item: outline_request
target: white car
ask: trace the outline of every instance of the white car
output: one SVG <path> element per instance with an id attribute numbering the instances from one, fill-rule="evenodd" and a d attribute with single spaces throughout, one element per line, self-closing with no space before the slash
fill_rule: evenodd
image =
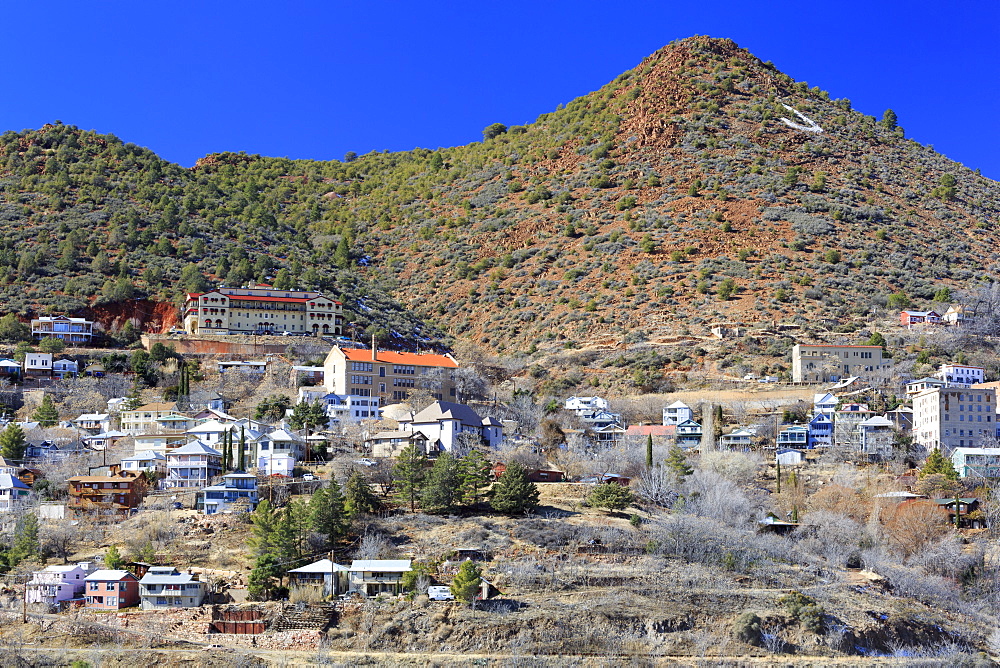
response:
<path id="1" fill-rule="evenodd" d="M 358 460 L 353 463 L 364 466 L 371 467 L 377 466 L 379 464 L 376 461 L 368 458 L 363 458 Z"/>

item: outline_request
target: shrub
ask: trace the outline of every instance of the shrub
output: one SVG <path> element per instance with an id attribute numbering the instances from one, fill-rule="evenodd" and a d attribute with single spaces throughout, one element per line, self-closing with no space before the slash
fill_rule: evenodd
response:
<path id="1" fill-rule="evenodd" d="M 737 639 L 754 646 L 760 646 L 761 642 L 761 618 L 755 613 L 747 611 L 740 614 L 733 622 L 733 632 Z"/>

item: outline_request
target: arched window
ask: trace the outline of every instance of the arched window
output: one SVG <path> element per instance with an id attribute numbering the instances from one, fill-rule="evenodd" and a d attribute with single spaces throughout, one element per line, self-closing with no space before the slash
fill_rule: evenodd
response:
<path id="1" fill-rule="evenodd" d="M 221 328 L 222 326 L 222 321 L 221 319 L 217 319 L 215 322 L 215 324 L 217 328 Z"/>
<path id="2" fill-rule="evenodd" d="M 204 326 L 207 328 L 211 328 L 212 324 L 210 319 L 206 319 L 205 322 Z"/>
<path id="3" fill-rule="evenodd" d="M 328 324 L 324 324 L 322 327 L 323 332 L 325 333 L 329 333 L 329 326 Z"/>

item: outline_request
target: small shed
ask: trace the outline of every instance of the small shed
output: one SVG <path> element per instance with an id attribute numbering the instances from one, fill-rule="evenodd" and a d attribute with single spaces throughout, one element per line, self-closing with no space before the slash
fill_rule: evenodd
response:
<path id="1" fill-rule="evenodd" d="M 776 450 L 776 462 L 781 465 L 786 466 L 790 466 L 801 465 L 805 460 L 805 454 L 801 451 L 788 448 L 784 448 Z"/>

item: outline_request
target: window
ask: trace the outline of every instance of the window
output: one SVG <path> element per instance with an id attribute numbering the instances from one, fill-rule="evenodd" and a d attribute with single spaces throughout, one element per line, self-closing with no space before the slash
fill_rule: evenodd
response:
<path id="1" fill-rule="evenodd" d="M 371 385 L 373 381 L 372 382 L 372 377 L 368 376 L 352 375 L 351 378 L 351 383 L 355 385 Z"/>
<path id="2" fill-rule="evenodd" d="M 351 371 L 372 372 L 373 370 L 373 363 L 367 362 L 351 362 Z"/>

